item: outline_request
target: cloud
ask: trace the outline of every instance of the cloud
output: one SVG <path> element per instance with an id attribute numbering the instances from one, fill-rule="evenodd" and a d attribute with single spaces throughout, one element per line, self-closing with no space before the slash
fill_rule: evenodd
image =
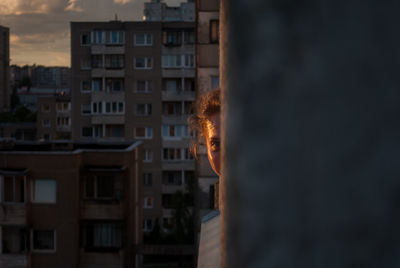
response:
<path id="1" fill-rule="evenodd" d="M 68 1 L 68 5 L 67 8 L 66 6 L 64 10 L 67 11 L 83 12 L 84 11 L 78 4 L 78 0 L 70 0 Z"/>
<path id="2" fill-rule="evenodd" d="M 126 4 L 132 1 L 130 0 L 114 0 L 114 3 L 119 4 Z"/>

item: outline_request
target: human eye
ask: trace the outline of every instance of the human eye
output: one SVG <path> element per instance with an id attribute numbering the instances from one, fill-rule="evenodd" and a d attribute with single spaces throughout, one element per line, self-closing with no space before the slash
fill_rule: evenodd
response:
<path id="1" fill-rule="evenodd" d="M 215 152 L 220 150 L 220 141 L 212 140 L 210 143 L 210 147 L 211 151 Z"/>

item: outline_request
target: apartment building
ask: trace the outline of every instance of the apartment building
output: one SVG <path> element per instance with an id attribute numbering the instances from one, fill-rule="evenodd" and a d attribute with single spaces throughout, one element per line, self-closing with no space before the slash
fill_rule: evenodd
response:
<path id="1" fill-rule="evenodd" d="M 196 17 L 195 8 L 195 0 L 187 0 L 186 2 L 182 2 L 179 6 L 169 6 L 161 0 L 150 0 L 150 2 L 144 2 L 144 11 L 143 20 L 148 21 L 165 21 L 163 22 L 179 21 L 194 22 Z"/>
<path id="2" fill-rule="evenodd" d="M 143 192 L 145 200 L 143 205 L 144 231 L 151 232 L 157 220 L 167 233 L 173 224 L 172 197 L 177 190 L 186 191 L 187 182 L 194 179 L 194 160 L 189 150 L 191 135 L 188 128 L 187 119 L 192 112 L 192 104 L 195 99 L 195 59 L 194 55 L 195 35 L 193 22 L 160 22 L 151 21 L 133 22 L 112 21 L 108 22 L 71 22 L 72 90 L 72 137 L 74 141 L 95 141 L 99 142 L 143 140 Z"/>
<path id="3" fill-rule="evenodd" d="M 141 257 L 137 250 L 142 241 L 142 211 L 141 206 L 142 202 L 140 178 L 141 167 L 140 142 L 132 144 L 110 144 L 106 145 L 90 144 L 69 144 L 60 149 L 56 149 L 61 144 L 47 143 L 16 143 L 9 145 L 1 144 L 0 155 L 1 161 L 0 168 L 0 267 L 5 268 L 65 267 L 90 268 L 98 267 L 105 268 L 113 268 L 140 267 Z M 68 151 L 66 147 L 73 148 Z"/>
<path id="4" fill-rule="evenodd" d="M 41 140 L 71 140 L 71 98 L 68 94 L 62 93 L 47 96 L 37 97 L 37 115 L 36 126 L 37 132 L 36 136 Z"/>
<path id="5" fill-rule="evenodd" d="M 9 42 L 9 28 L 0 26 L 0 112 L 4 112 L 9 111 L 10 107 L 10 69 L 9 65 L 10 61 Z"/>
<path id="6" fill-rule="evenodd" d="M 197 37 L 196 48 L 196 73 L 197 95 L 199 96 L 204 93 L 219 87 L 219 11 L 220 5 L 219 0 L 196 0 L 196 33 Z M 201 215 L 206 214 L 209 210 L 214 208 L 214 197 L 215 189 L 214 184 L 218 181 L 218 177 L 213 171 L 208 161 L 206 149 L 202 144 L 199 149 L 197 165 L 197 171 L 200 193 L 200 201 Z M 204 141 L 200 140 L 199 143 L 204 144 Z"/>

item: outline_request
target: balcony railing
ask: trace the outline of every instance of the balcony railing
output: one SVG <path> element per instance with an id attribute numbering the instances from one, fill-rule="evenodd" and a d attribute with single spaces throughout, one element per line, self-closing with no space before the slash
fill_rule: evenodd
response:
<path id="1" fill-rule="evenodd" d="M 181 100 L 185 100 L 194 101 L 196 96 L 195 91 L 177 91 L 179 90 L 173 91 L 169 91 L 163 90 L 162 93 L 162 100 L 166 101 Z"/>

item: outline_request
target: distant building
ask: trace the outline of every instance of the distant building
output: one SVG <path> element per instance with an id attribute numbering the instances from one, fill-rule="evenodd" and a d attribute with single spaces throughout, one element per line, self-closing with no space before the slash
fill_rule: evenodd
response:
<path id="1" fill-rule="evenodd" d="M 165 21 L 163 22 L 172 21 L 177 21 L 194 22 L 196 14 L 195 11 L 195 0 L 187 0 L 187 2 L 180 3 L 180 6 L 169 6 L 161 0 L 150 0 L 150 2 L 144 2 L 144 13 L 143 20 L 148 21 Z"/>
<path id="2" fill-rule="evenodd" d="M 70 88 L 71 74 L 70 68 L 66 67 L 48 67 L 44 66 L 28 65 L 23 66 L 11 65 L 10 70 L 11 84 L 16 87 L 27 86 L 23 84 L 28 79 L 31 84 L 30 87 L 41 88 L 54 88 L 61 89 Z"/>
<path id="3" fill-rule="evenodd" d="M 7 143 L 0 140 L 0 156 L 2 160 L 0 166 L 0 267 L 5 268 L 11 267 L 22 268 L 36 267 L 117 268 L 140 268 L 141 257 L 138 253 L 142 243 L 142 201 L 140 142 L 132 144 L 115 144 L 99 145 L 93 144 L 21 143 Z"/>
<path id="4" fill-rule="evenodd" d="M 71 125 L 72 125 L 71 120 L 71 99 L 70 95 L 66 94 L 55 94 L 48 96 L 38 97 L 37 102 L 37 135 L 38 139 L 43 140 L 71 140 L 71 132 L 72 134 Z"/>
<path id="5" fill-rule="evenodd" d="M 11 138 L 16 141 L 35 141 L 36 139 L 36 123 L 34 122 L 20 122 L 16 123 L 10 122 L 6 123 L 4 122 L 0 122 L 0 140 L 7 139 Z"/>
<path id="6" fill-rule="evenodd" d="M 10 94 L 11 96 L 10 87 L 10 72 L 9 65 L 10 61 L 9 44 L 9 28 L 0 26 L 0 112 L 4 112 L 9 111 L 10 107 Z"/>

